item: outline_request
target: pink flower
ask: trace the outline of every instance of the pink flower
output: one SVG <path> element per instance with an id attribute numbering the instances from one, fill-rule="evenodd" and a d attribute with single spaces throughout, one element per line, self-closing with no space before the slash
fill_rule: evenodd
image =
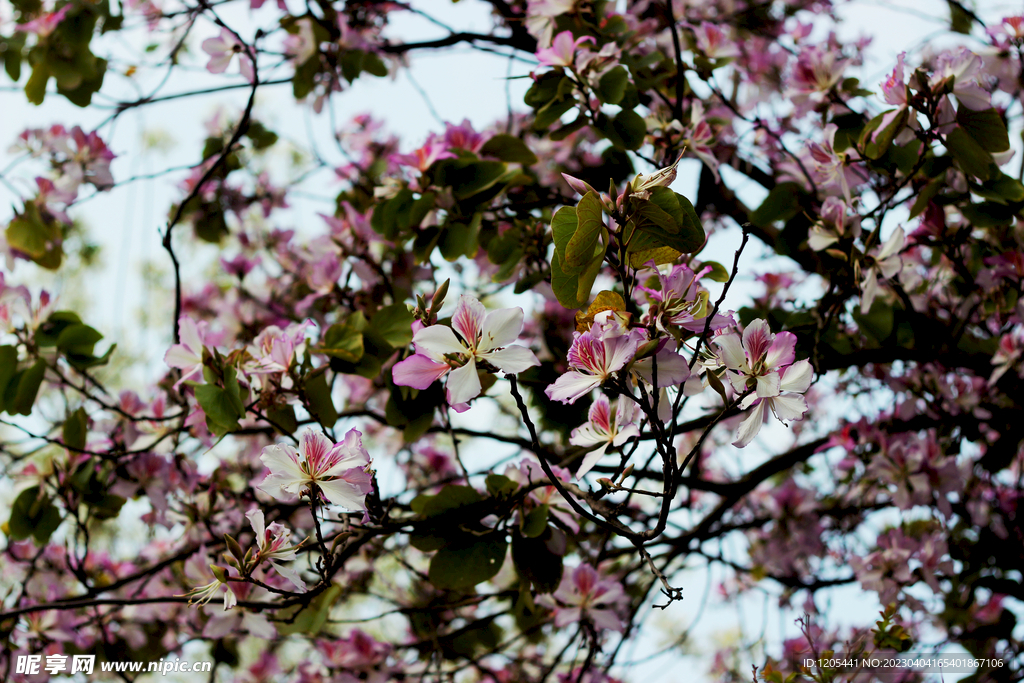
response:
<path id="1" fill-rule="evenodd" d="M 710 310 L 708 305 L 709 293 L 705 288 L 699 285 L 699 280 L 711 270 L 707 267 L 696 273 L 685 264 L 677 264 L 665 273 L 654 267 L 652 273 L 658 277 L 659 288 L 655 289 L 641 285 L 639 289 L 644 292 L 651 305 L 644 320 L 653 319 L 659 330 L 667 333 L 667 327 L 675 325 L 691 332 L 703 332 Z M 717 330 L 732 324 L 733 320 L 730 317 L 717 313 L 709 329 Z M 649 267 L 654 262 L 648 262 Z"/>
<path id="2" fill-rule="evenodd" d="M 625 396 L 620 396 L 617 401 L 616 408 L 612 410 L 608 397 L 602 393 L 595 400 L 591 406 L 588 415 L 589 421 L 583 425 L 574 429 L 570 437 L 570 444 L 584 447 L 599 446 L 597 449 L 587 454 L 581 464 L 576 474 L 577 479 L 582 478 L 604 455 L 609 447 L 619 447 L 632 437 L 639 436 L 640 432 L 634 423 L 637 412 L 637 405 Z"/>
<path id="3" fill-rule="evenodd" d="M 68 12 L 74 5 L 70 2 L 58 10 L 54 12 L 45 13 L 37 18 L 23 24 L 16 25 L 15 30 L 36 34 L 40 38 L 44 38 L 50 35 L 54 31 L 64 18 Z"/>
<path id="4" fill-rule="evenodd" d="M 982 72 L 982 58 L 962 46 L 958 51 L 948 51 L 939 55 L 935 72 L 929 81 L 929 85 L 936 89 L 951 78 L 953 83 L 952 91 L 962 105 L 976 111 L 991 108 L 991 95 L 980 84 L 978 79 Z"/>
<path id="5" fill-rule="evenodd" d="M 587 42 L 595 43 L 593 36 L 583 36 L 574 40 L 572 32 L 567 30 L 562 32 L 555 36 L 551 47 L 543 48 L 536 52 L 536 56 L 541 65 L 560 67 L 569 67 L 573 66 L 576 50 L 581 44 Z"/>
<path id="6" fill-rule="evenodd" d="M 555 626 L 561 628 L 585 618 L 598 628 L 622 632 L 624 627 L 619 613 L 630 603 L 619 582 L 611 579 L 601 579 L 596 569 L 589 565 L 583 563 L 570 573 L 564 575 L 558 588 L 551 596 L 543 596 L 537 601 L 555 610 Z"/>
<path id="7" fill-rule="evenodd" d="M 240 55 L 240 72 L 251 83 L 254 79 L 254 73 L 252 61 L 246 53 L 246 47 L 229 29 L 223 28 L 218 36 L 204 40 L 201 47 L 210 57 L 206 67 L 210 73 L 225 73 L 231 61 L 236 54 Z"/>
<path id="8" fill-rule="evenodd" d="M 900 254 L 905 242 L 905 234 L 902 227 L 898 227 L 884 244 L 872 250 L 870 254 L 870 265 L 864 268 L 864 277 L 861 285 L 862 289 L 861 314 L 865 314 L 869 311 L 878 291 L 878 280 L 880 275 L 884 280 L 895 276 L 902 270 L 903 264 Z"/>
<path id="9" fill-rule="evenodd" d="M 475 131 L 468 119 L 464 119 L 460 125 L 456 126 L 446 122 L 446 131 L 444 137 L 445 144 L 449 150 L 454 149 L 461 149 L 476 153 L 479 151 L 486 141 L 485 136 Z"/>
<path id="10" fill-rule="evenodd" d="M 296 550 L 301 546 L 288 546 L 289 530 L 279 523 L 272 523 L 270 527 L 266 527 L 264 514 L 262 510 L 255 508 L 246 513 L 255 534 L 258 551 L 254 560 L 255 566 L 264 561 L 269 561 L 277 572 L 292 583 L 301 592 L 305 592 L 308 588 L 297 571 L 278 563 L 296 560 Z"/>
<path id="11" fill-rule="evenodd" d="M 558 400 L 564 403 L 571 403 L 605 383 L 612 373 L 622 370 L 635 355 L 644 337 L 642 331 L 636 330 L 629 332 L 599 323 L 598 318 L 608 318 L 607 311 L 598 314 L 593 327 L 586 332 L 575 332 L 568 352 L 569 370 L 544 391 L 551 400 Z"/>
<path id="12" fill-rule="evenodd" d="M 189 380 L 200 381 L 202 377 L 203 363 L 203 352 L 207 335 L 207 323 L 203 321 L 197 322 L 186 314 L 179 319 L 179 331 L 181 343 L 173 345 L 165 354 L 164 361 L 170 367 L 182 370 L 182 377 L 174 384 L 175 389 L 182 383 Z"/>
<path id="13" fill-rule="evenodd" d="M 758 319 L 751 322 L 744 330 L 742 339 L 735 333 L 722 334 L 713 341 L 719 348 L 719 359 L 729 370 L 729 378 L 735 390 L 740 394 L 750 388 L 755 388 L 757 397 L 763 398 L 778 395 L 780 380 L 779 369 L 794 363 L 796 336 L 789 332 L 771 333 L 766 321 Z"/>
<path id="14" fill-rule="evenodd" d="M 292 495 L 302 495 L 315 485 L 330 502 L 352 511 L 365 510 L 365 495 L 372 490 L 370 475 L 367 471 L 370 461 L 368 454 L 362 445 L 360 432 L 352 428 L 346 435 L 344 441 L 334 444 L 324 434 L 308 429 L 302 434 L 298 451 L 286 444 L 264 447 L 260 459 L 272 471 L 258 488 L 275 498 L 288 501 Z"/>
<path id="15" fill-rule="evenodd" d="M 719 26 L 705 21 L 698 27 L 691 27 L 694 32 L 697 47 L 707 57 L 711 59 L 739 56 L 739 50 L 736 44 L 727 38 Z"/>
<path id="16" fill-rule="evenodd" d="M 410 154 L 404 155 L 392 155 L 391 160 L 400 164 L 414 167 L 423 172 L 427 171 L 437 160 L 456 158 L 455 154 L 449 151 L 445 140 L 432 134 L 424 145 Z"/>
<path id="17" fill-rule="evenodd" d="M 306 330 L 313 325 L 312 321 L 308 320 L 302 323 L 295 323 L 282 330 L 276 326 L 267 327 L 253 340 L 253 344 L 246 349 L 253 359 L 245 364 L 246 371 L 251 374 L 267 374 L 287 372 L 293 361 L 296 349 L 304 343 Z"/>
<path id="18" fill-rule="evenodd" d="M 741 423 L 734 445 L 741 448 L 749 444 L 767 418 L 769 409 L 781 420 L 800 420 L 808 408 L 802 395 L 809 387 L 813 372 L 809 362 L 805 359 L 794 364 L 796 336 L 790 332 L 771 333 L 766 322 L 758 318 L 745 328 L 741 342 L 739 336 L 733 333 L 721 335 L 713 341 L 719 348 L 718 358 L 727 369 L 728 378 L 736 392 L 741 393 L 750 389 L 756 390 L 740 403 L 742 410 L 755 405 L 755 410 Z"/>
<path id="19" fill-rule="evenodd" d="M 745 447 L 756 435 L 770 414 L 774 414 L 779 421 L 794 420 L 801 420 L 808 409 L 805 398 L 801 395 L 809 388 L 813 373 L 813 369 L 808 360 L 805 359 L 780 370 L 779 394 L 771 397 L 759 398 L 755 395 L 748 396 L 741 405 L 754 401 L 754 409 L 743 421 L 740 425 L 733 445 L 739 448 Z"/>
<path id="20" fill-rule="evenodd" d="M 417 330 L 412 338 L 417 353 L 396 364 L 392 370 L 395 385 L 425 389 L 450 371 L 446 389 L 448 403 L 453 406 L 465 403 L 480 394 L 481 387 L 477 371 L 478 362 L 494 367 L 504 372 L 515 374 L 540 364 L 534 353 L 525 347 L 509 345 L 519 337 L 523 326 L 523 310 L 519 308 L 498 309 L 488 313 L 479 301 L 467 295 L 461 295 L 450 326 L 434 325 Z"/>
<path id="21" fill-rule="evenodd" d="M 839 187 L 848 205 L 852 203 L 850 185 L 861 180 L 860 175 L 847 164 L 851 154 L 845 153 L 836 153 L 834 146 L 834 139 L 838 128 L 833 122 L 824 127 L 824 140 L 822 144 L 810 142 L 808 148 L 817 182 L 827 187 Z"/>

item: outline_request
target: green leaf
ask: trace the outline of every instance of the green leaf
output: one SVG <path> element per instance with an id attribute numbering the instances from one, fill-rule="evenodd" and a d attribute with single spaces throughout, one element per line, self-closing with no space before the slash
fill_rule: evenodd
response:
<path id="1" fill-rule="evenodd" d="M 409 345 L 412 339 L 413 333 L 411 328 L 414 318 L 407 308 L 405 304 L 399 303 L 382 307 L 374 314 L 366 333 L 369 339 L 378 346 L 383 345 L 392 350 L 403 348 Z"/>
<path id="2" fill-rule="evenodd" d="M 327 621 L 331 610 L 343 593 L 344 587 L 339 583 L 335 583 L 311 600 L 307 606 L 298 605 L 279 611 L 280 621 L 275 622 L 278 634 L 283 636 L 299 634 L 314 636 L 320 633 Z"/>
<path id="3" fill-rule="evenodd" d="M 39 486 L 35 486 L 21 492 L 12 506 L 11 515 L 8 525 L 10 537 L 16 540 L 22 540 L 32 536 L 38 546 L 46 545 L 53 533 L 59 526 L 61 522 L 60 511 L 45 494 L 41 494 Z"/>
<path id="4" fill-rule="evenodd" d="M 17 371 L 17 349 L 13 346 L 5 345 L 7 346 L 0 346 L 0 412 L 4 411 L 4 396 L 8 386 Z"/>
<path id="5" fill-rule="evenodd" d="M 561 305 L 568 309 L 577 309 L 586 305 L 595 279 L 603 261 L 603 253 L 600 259 L 596 259 L 583 274 L 569 274 L 562 269 L 561 260 L 556 252 L 551 261 L 551 284 L 553 292 Z"/>
<path id="6" fill-rule="evenodd" d="M 800 210 L 799 196 L 802 192 L 800 186 L 795 183 L 788 182 L 776 185 L 761 204 L 750 216 L 750 222 L 759 227 L 768 228 L 778 221 L 786 222 L 798 214 Z"/>
<path id="7" fill-rule="evenodd" d="M 463 256 L 474 258 L 479 248 L 479 231 L 483 215 L 475 212 L 468 223 L 461 221 L 453 221 L 448 223 L 443 231 L 439 244 L 442 256 L 449 261 L 454 261 Z"/>
<path id="8" fill-rule="evenodd" d="M 549 509 L 548 505 L 540 505 L 533 509 L 530 513 L 525 516 L 522 527 L 522 531 L 523 535 L 529 538 L 535 538 L 541 535 L 545 531 L 549 513 Z"/>
<path id="9" fill-rule="evenodd" d="M 884 342 L 891 336 L 894 325 L 894 313 L 893 308 L 877 300 L 872 305 L 867 314 L 861 314 L 859 308 L 854 310 L 853 317 L 861 331 L 867 336 L 880 344 Z"/>
<path id="10" fill-rule="evenodd" d="M 986 150 L 962 128 L 958 126 L 951 131 L 947 136 L 944 144 L 965 174 L 976 177 L 982 180 L 988 180 L 991 176 L 990 167 L 994 164 L 991 154 Z"/>
<path id="11" fill-rule="evenodd" d="M 35 105 L 40 105 L 44 101 L 46 92 L 46 86 L 50 76 L 50 72 L 45 62 L 40 62 L 35 65 L 25 86 L 25 91 L 28 101 Z"/>
<path id="12" fill-rule="evenodd" d="M 441 186 L 451 186 L 455 198 L 460 200 L 467 198 L 491 188 L 500 180 L 507 170 L 506 163 L 499 161 L 483 161 L 468 159 L 447 159 L 438 162 L 436 177 L 437 184 Z"/>
<path id="13" fill-rule="evenodd" d="M 982 197 L 1002 204 L 1024 202 L 1024 185 L 1018 180 L 1001 172 L 997 176 L 980 186 L 972 185 L 971 191 Z"/>
<path id="14" fill-rule="evenodd" d="M 46 363 L 41 359 L 21 374 L 13 399 L 7 406 L 8 413 L 26 415 L 30 415 L 45 374 Z"/>
<path id="15" fill-rule="evenodd" d="M 883 112 L 870 121 L 865 128 L 861 136 L 861 145 L 867 157 L 874 160 L 881 159 L 888 151 L 896 135 L 905 125 L 909 114 L 908 110 L 904 108 L 872 139 L 874 132 L 882 122 L 884 117 L 892 111 Z"/>
<path id="16" fill-rule="evenodd" d="M 945 176 L 931 180 L 920 192 L 911 207 L 909 218 L 913 218 L 919 215 L 926 209 L 928 204 L 938 193 L 945 185 Z"/>
<path id="17" fill-rule="evenodd" d="M 546 527 L 542 535 L 535 538 L 527 538 L 514 530 L 512 536 L 512 559 L 519 576 L 531 582 L 539 593 L 551 593 L 557 589 L 563 575 L 563 557 L 550 549 L 557 543 L 552 543 L 554 531 L 550 527 Z"/>
<path id="18" fill-rule="evenodd" d="M 85 449 L 88 429 L 88 423 L 86 414 L 83 408 L 80 407 L 66 418 L 62 431 L 63 440 L 65 444 L 72 449 L 79 451 Z"/>
<path id="19" fill-rule="evenodd" d="M 537 78 L 524 96 L 524 102 L 533 109 L 539 109 L 546 105 L 557 96 L 562 88 L 561 83 L 568 80 L 560 71 L 550 71 Z"/>
<path id="20" fill-rule="evenodd" d="M 330 389 L 327 383 L 325 372 L 319 372 L 305 382 L 304 393 L 310 412 L 324 427 L 329 428 L 334 426 L 338 419 L 338 414 L 333 402 Z"/>
<path id="21" fill-rule="evenodd" d="M 294 407 L 290 405 L 285 405 L 281 407 L 275 407 L 269 408 L 266 412 L 267 417 L 279 432 L 285 435 L 292 434 L 298 429 L 298 424 L 295 412 Z"/>
<path id="22" fill-rule="evenodd" d="M 323 344 L 319 352 L 329 356 L 340 358 L 351 363 L 356 363 L 364 356 L 363 332 L 367 326 L 365 317 L 361 311 L 356 311 L 349 314 L 340 322 L 329 327 L 324 335 Z"/>
<path id="23" fill-rule="evenodd" d="M 551 222 L 552 234 L 552 239 L 555 246 L 555 252 L 560 258 L 564 259 L 566 246 L 574 234 L 577 229 L 578 223 L 577 213 L 575 209 L 570 207 L 561 207 L 554 215 Z"/>
<path id="24" fill-rule="evenodd" d="M 611 139 L 614 145 L 623 147 L 628 150 L 636 150 L 642 145 L 647 132 L 646 122 L 641 116 L 630 109 L 622 109 L 612 120 L 612 128 L 615 134 Z"/>
<path id="25" fill-rule="evenodd" d="M 1015 221 L 1015 211 L 1004 204 L 993 202 L 983 202 L 975 204 L 969 204 L 959 207 L 962 213 L 975 227 L 984 228 L 1000 227 L 1009 225 Z"/>
<path id="26" fill-rule="evenodd" d="M 239 428 L 238 421 L 244 413 L 238 409 L 235 398 L 224 388 L 209 384 L 205 384 L 194 387 L 194 392 L 196 399 L 206 416 L 208 429 L 217 436 L 222 436 Z"/>
<path id="27" fill-rule="evenodd" d="M 27 255 L 35 261 L 43 260 L 49 251 L 60 248 L 60 232 L 57 226 L 43 219 L 34 203 L 26 203 L 23 213 L 15 215 L 7 227 L 6 232 L 7 241 L 11 246 Z"/>
<path id="28" fill-rule="evenodd" d="M 567 274 L 577 274 L 583 271 L 592 262 L 597 244 L 604 226 L 602 205 L 598 195 L 595 191 L 589 191 L 581 200 L 576 208 L 577 228 L 567 243 L 564 251 L 565 255 L 562 265 Z"/>
<path id="29" fill-rule="evenodd" d="M 729 281 L 730 274 L 728 270 L 720 263 L 713 261 L 705 261 L 702 266 L 711 266 L 712 270 L 706 277 L 716 282 L 723 283 Z"/>
<path id="30" fill-rule="evenodd" d="M 364 57 L 362 67 L 364 71 L 374 76 L 382 78 L 387 76 L 389 72 L 387 66 L 379 56 L 373 53 L 366 53 Z"/>
<path id="31" fill-rule="evenodd" d="M 425 518 L 435 517 L 448 511 L 482 501 L 484 497 L 472 487 L 461 485 L 446 485 L 437 495 L 422 494 L 413 499 L 410 505 L 411 509 Z"/>
<path id="32" fill-rule="evenodd" d="M 64 328 L 57 337 L 57 345 L 58 349 L 67 353 L 91 356 L 96 343 L 102 339 L 103 335 L 93 328 L 84 324 L 73 324 Z"/>
<path id="33" fill-rule="evenodd" d="M 537 163 L 538 159 L 522 139 L 513 136 L 504 134 L 498 134 L 489 139 L 480 150 L 481 155 L 493 156 L 505 162 L 520 163 L 527 166 Z"/>
<path id="34" fill-rule="evenodd" d="M 443 589 L 467 589 L 491 578 L 499 572 L 506 556 L 508 543 L 503 532 L 494 532 L 483 536 L 468 536 L 466 545 L 453 543 L 438 550 L 430 562 L 428 578 L 435 587 Z"/>
<path id="35" fill-rule="evenodd" d="M 1010 148 L 1010 144 L 1007 130 L 1002 118 L 996 109 L 992 108 L 980 111 L 974 111 L 961 104 L 956 114 L 957 122 L 985 151 L 992 153 L 998 153 L 1006 151 Z"/>
<path id="36" fill-rule="evenodd" d="M 487 490 L 493 497 L 501 499 L 506 499 L 512 495 L 520 487 L 516 483 L 506 476 L 492 473 L 487 475 L 485 482 Z"/>
<path id="37" fill-rule="evenodd" d="M 622 101 L 629 79 L 628 71 L 620 65 L 613 68 L 606 72 L 599 80 L 597 91 L 598 97 L 606 104 L 617 105 Z"/>
<path id="38" fill-rule="evenodd" d="M 576 106 L 576 101 L 570 98 L 554 100 L 539 110 L 533 123 L 534 130 L 544 130 L 560 120 L 562 116 Z"/>
<path id="39" fill-rule="evenodd" d="M 966 35 L 970 35 L 973 24 L 973 19 L 970 14 L 966 12 L 961 4 L 950 0 L 948 3 L 950 11 L 950 29 L 954 32 L 960 33 Z"/>

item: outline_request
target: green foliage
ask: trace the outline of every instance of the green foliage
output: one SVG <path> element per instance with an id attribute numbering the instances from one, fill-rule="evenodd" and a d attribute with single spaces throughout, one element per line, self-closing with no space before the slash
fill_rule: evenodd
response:
<path id="1" fill-rule="evenodd" d="M 527 166 L 537 163 L 537 157 L 521 139 L 510 135 L 498 134 L 489 139 L 480 150 L 481 154 L 495 157 L 504 162 L 515 163 L 520 163 Z"/>
<path id="2" fill-rule="evenodd" d="M 437 495 L 422 494 L 413 499 L 410 506 L 414 512 L 426 518 L 435 517 L 451 510 L 482 501 L 483 497 L 473 487 L 460 485 L 446 485 Z"/>
<path id="3" fill-rule="evenodd" d="M 459 539 L 449 541 L 447 545 L 437 551 L 431 560 L 428 573 L 429 580 L 435 587 L 443 589 L 468 589 L 495 576 L 500 570 L 506 556 L 508 544 L 504 532 L 497 531 L 478 536 L 468 534 Z"/>
<path id="4" fill-rule="evenodd" d="M 541 533 L 531 537 L 514 530 L 512 536 L 512 559 L 517 572 L 522 579 L 530 582 L 539 593 L 550 593 L 557 589 L 563 574 L 564 535 L 561 531 L 546 525 Z"/>
<path id="5" fill-rule="evenodd" d="M 36 544 L 40 546 L 45 546 L 54 532 L 59 526 L 61 522 L 60 510 L 52 503 L 48 495 L 36 485 L 21 492 L 12 505 L 11 514 L 8 524 L 8 535 L 15 540 L 22 540 L 32 537 Z"/>
<path id="6" fill-rule="evenodd" d="M 320 424 L 327 428 L 333 427 L 338 419 L 338 414 L 333 402 L 330 389 L 326 379 L 326 373 L 322 371 L 315 371 L 305 382 L 303 386 L 303 392 L 309 411 Z"/>
<path id="7" fill-rule="evenodd" d="M 326 624 L 332 608 L 342 596 L 344 589 L 342 585 L 335 583 L 315 597 L 305 606 L 299 605 L 281 610 L 278 614 L 281 620 L 276 623 L 278 634 L 283 636 L 299 634 L 310 636 L 317 636 Z"/>
<path id="8" fill-rule="evenodd" d="M 245 409 L 235 369 L 229 366 L 224 368 L 223 379 L 223 386 L 218 386 L 213 382 L 215 378 L 208 368 L 203 371 L 208 383 L 195 386 L 194 391 L 196 399 L 205 414 L 207 427 L 210 432 L 220 437 L 239 428 L 238 422 L 245 414 Z"/>
<path id="9" fill-rule="evenodd" d="M 991 154 L 962 128 L 958 126 L 948 133 L 945 140 L 945 145 L 964 173 L 970 176 L 974 176 L 982 180 L 988 180 L 991 176 L 990 167 L 994 164 Z"/>
<path id="10" fill-rule="evenodd" d="M 761 204 L 750 216 L 750 222 L 759 227 L 766 228 L 770 227 L 777 222 L 786 222 L 799 213 L 800 209 L 800 196 L 803 190 L 795 183 L 787 182 L 776 185 Z"/>
<path id="11" fill-rule="evenodd" d="M 62 430 L 62 435 L 65 445 L 71 449 L 80 451 L 85 448 L 88 429 L 88 419 L 86 414 L 84 408 L 80 407 L 66 418 Z"/>
<path id="12" fill-rule="evenodd" d="M 621 66 L 616 66 L 605 73 L 601 77 L 598 84 L 597 93 L 602 102 L 606 104 L 616 105 L 621 102 L 626 92 L 626 88 L 629 83 L 629 75 L 626 69 Z"/>
<path id="13" fill-rule="evenodd" d="M 63 257 L 61 232 L 57 222 L 42 215 L 35 203 L 25 203 L 23 212 L 15 215 L 6 228 L 6 238 L 10 246 L 23 253 L 42 267 L 52 270 L 59 268 Z"/>
<path id="14" fill-rule="evenodd" d="M 993 108 L 977 111 L 962 105 L 957 110 L 956 117 L 960 127 L 986 151 L 992 153 L 1004 152 L 1010 149 L 1010 144 L 1007 130 L 1002 116 Z"/>

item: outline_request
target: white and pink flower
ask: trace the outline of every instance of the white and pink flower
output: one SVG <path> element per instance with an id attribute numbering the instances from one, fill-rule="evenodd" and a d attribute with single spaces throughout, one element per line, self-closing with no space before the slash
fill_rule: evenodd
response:
<path id="1" fill-rule="evenodd" d="M 249 82 L 253 82 L 255 78 L 253 62 L 246 51 L 246 47 L 232 31 L 223 28 L 217 37 L 209 38 L 203 41 L 201 47 L 210 57 L 206 67 L 209 72 L 215 74 L 224 73 L 227 69 L 235 55 L 239 55 L 239 62 L 240 72 Z"/>
<path id="2" fill-rule="evenodd" d="M 554 610 L 555 614 L 555 626 L 561 628 L 585 619 L 591 622 L 596 628 L 622 632 L 624 627 L 621 615 L 629 601 L 620 583 L 612 579 L 602 579 L 596 569 L 586 564 L 581 564 L 569 573 L 564 574 L 558 589 L 550 596 L 541 596 L 538 602 Z"/>
<path id="3" fill-rule="evenodd" d="M 591 36 L 584 36 L 574 39 L 571 31 L 566 30 L 555 36 L 550 47 L 542 48 L 536 52 L 536 56 L 541 65 L 557 67 L 572 67 L 575 61 L 576 50 L 585 42 L 595 43 L 595 39 Z"/>
<path id="4" fill-rule="evenodd" d="M 179 333 L 181 342 L 172 346 L 165 354 L 164 361 L 170 367 L 182 370 L 182 377 L 174 384 L 175 389 L 185 381 L 201 381 L 203 368 L 203 351 L 207 341 L 207 321 L 196 321 L 188 315 L 183 315 L 179 320 Z"/>
<path id="5" fill-rule="evenodd" d="M 591 329 L 581 333 L 576 332 L 567 356 L 570 369 L 544 391 L 549 399 L 570 404 L 602 385 L 616 372 L 625 367 L 635 356 L 641 342 L 646 339 L 642 330 L 626 331 L 624 327 L 609 324 L 612 312 L 603 312 L 595 317 L 595 322 Z"/>
<path id="6" fill-rule="evenodd" d="M 613 409 L 606 395 L 600 394 L 591 405 L 588 416 L 588 422 L 572 431 L 569 444 L 586 447 L 598 446 L 585 456 L 576 474 L 577 480 L 585 475 L 605 454 L 609 447 L 620 447 L 630 438 L 639 436 L 640 432 L 635 423 L 638 409 L 634 402 L 623 396 L 619 397 Z"/>
<path id="7" fill-rule="evenodd" d="M 265 526 L 265 518 L 262 510 L 256 508 L 246 513 L 254 532 L 257 544 L 257 553 L 254 561 L 256 565 L 268 560 L 277 572 L 292 583 L 301 592 L 305 592 L 308 588 L 297 571 L 279 563 L 284 562 L 289 562 L 296 559 L 296 550 L 302 545 L 288 546 L 290 531 L 280 523 L 274 522 L 269 527 Z"/>
<path id="8" fill-rule="evenodd" d="M 369 471 L 370 457 L 361 442 L 361 433 L 354 429 L 349 431 L 342 442 L 334 444 L 323 434 L 308 429 L 302 434 L 298 451 L 285 443 L 264 448 L 260 458 L 271 472 L 258 488 L 280 500 L 290 500 L 293 496 L 301 495 L 315 487 L 332 503 L 353 511 L 365 510 L 365 497 L 372 489 Z"/>
<path id="9" fill-rule="evenodd" d="M 449 405 L 459 406 L 480 395 L 481 385 L 477 372 L 479 363 L 496 368 L 503 372 L 515 374 L 540 364 L 533 352 L 523 346 L 510 346 L 522 332 L 524 314 L 522 308 L 505 308 L 487 312 L 479 301 L 467 295 L 461 295 L 452 319 L 451 328 L 441 325 L 423 327 L 414 333 L 413 343 L 417 353 L 394 365 L 393 378 L 396 385 L 425 389 L 448 373 L 447 398 Z"/>

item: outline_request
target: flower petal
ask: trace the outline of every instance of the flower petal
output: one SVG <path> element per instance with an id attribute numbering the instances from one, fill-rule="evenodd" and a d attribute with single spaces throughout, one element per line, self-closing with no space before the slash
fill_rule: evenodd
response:
<path id="1" fill-rule="evenodd" d="M 532 351 L 524 347 L 516 345 L 506 348 L 479 354 L 479 357 L 486 360 L 504 372 L 515 374 L 524 371 L 529 368 L 540 365 L 540 362 Z"/>
<path id="2" fill-rule="evenodd" d="M 788 395 L 778 396 L 771 399 L 766 399 L 766 402 L 770 402 L 772 410 L 776 416 L 781 420 L 800 420 L 807 411 L 808 407 L 803 396 L 795 394 L 786 394 Z"/>
<path id="3" fill-rule="evenodd" d="M 361 511 L 365 509 L 365 496 L 372 489 L 370 475 L 361 468 L 353 468 L 344 472 L 339 478 L 329 481 L 321 481 L 317 482 L 325 497 L 332 503 L 340 506 L 350 511 Z"/>
<path id="4" fill-rule="evenodd" d="M 720 350 L 719 357 L 724 364 L 729 368 L 733 370 L 738 370 L 747 369 L 746 357 L 739 336 L 732 333 L 717 336 L 713 341 Z"/>
<path id="5" fill-rule="evenodd" d="M 550 400 L 557 401 L 567 404 L 572 404 L 582 396 L 601 385 L 603 379 L 597 376 L 587 375 L 574 371 L 570 371 L 560 377 L 551 385 L 544 390 Z"/>
<path id="6" fill-rule="evenodd" d="M 480 338 L 486 314 L 486 310 L 481 302 L 470 296 L 464 294 L 460 296 L 456 309 L 452 317 L 452 328 L 459 333 L 467 345 L 472 348 L 477 348 L 477 342 Z"/>
<path id="7" fill-rule="evenodd" d="M 444 363 L 438 363 L 423 355 L 415 354 L 395 364 L 392 369 L 393 381 L 395 385 L 412 387 L 419 390 L 425 390 L 450 370 L 449 366 Z"/>
<path id="8" fill-rule="evenodd" d="M 595 450 L 587 454 L 584 458 L 579 469 L 577 470 L 576 475 L 577 480 L 584 476 L 588 472 L 590 471 L 605 454 L 609 444 L 606 442 Z"/>
<path id="9" fill-rule="evenodd" d="M 793 363 L 795 359 L 795 345 L 797 340 L 795 335 L 790 332 L 779 332 L 775 337 L 768 349 L 765 358 L 765 364 L 768 369 L 772 370 L 776 370 L 783 366 L 787 366 Z"/>
<path id="10" fill-rule="evenodd" d="M 740 425 L 733 445 L 739 448 L 742 448 L 749 444 L 757 434 L 765 421 L 767 414 L 765 408 L 767 400 L 762 400 L 750 413 L 743 421 Z"/>
<path id="11" fill-rule="evenodd" d="M 497 348 L 508 346 L 517 340 L 522 330 L 524 314 L 522 308 L 515 307 L 494 310 L 488 313 L 482 322 L 481 339 L 477 349 L 483 352 L 490 351 Z"/>
<path id="12" fill-rule="evenodd" d="M 780 391 L 801 393 L 805 392 L 809 388 L 813 375 L 813 369 L 809 361 L 804 359 L 786 368 L 782 371 L 780 385 Z"/>
<path id="13" fill-rule="evenodd" d="M 470 350 L 458 340 L 451 328 L 443 325 L 432 325 L 421 330 L 414 335 L 413 342 L 419 352 L 421 348 L 435 355 L 438 360 L 445 354 L 455 354 L 466 355 Z"/>
<path id="14" fill-rule="evenodd" d="M 472 356 L 467 364 L 450 372 L 446 387 L 447 391 L 447 400 L 450 405 L 465 403 L 479 395 L 481 390 L 481 386 L 475 360 Z"/>

